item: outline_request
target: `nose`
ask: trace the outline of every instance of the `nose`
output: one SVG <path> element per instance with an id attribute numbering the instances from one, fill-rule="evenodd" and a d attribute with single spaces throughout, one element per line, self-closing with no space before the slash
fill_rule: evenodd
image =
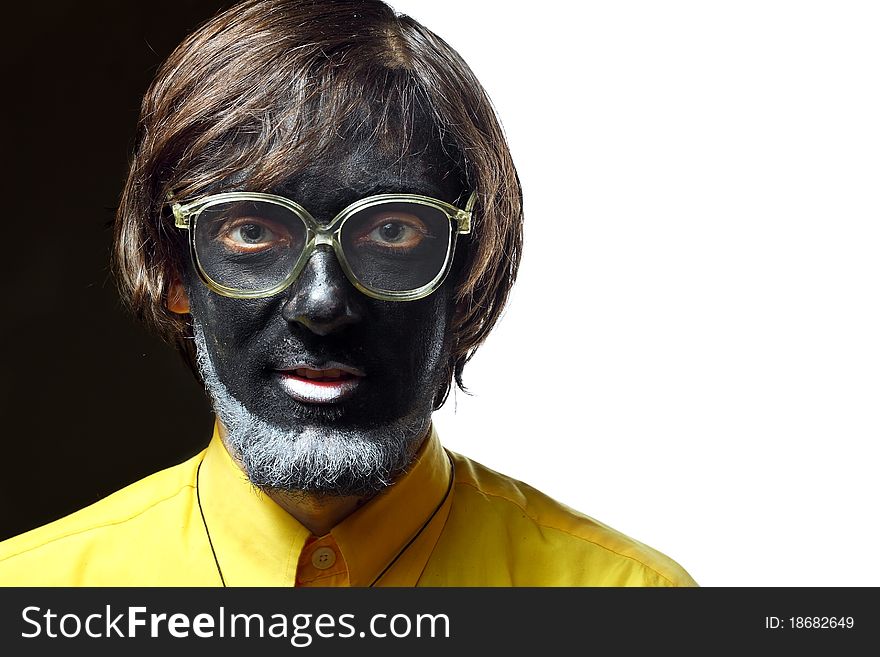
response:
<path id="1" fill-rule="evenodd" d="M 345 275 L 338 260 L 330 247 L 321 245 L 313 252 L 296 281 L 292 284 L 287 300 L 282 308 L 282 314 L 287 323 L 299 323 L 313 333 L 323 336 L 339 331 L 352 324 L 359 322 L 362 317 L 362 306 L 361 295 L 351 284 Z"/>

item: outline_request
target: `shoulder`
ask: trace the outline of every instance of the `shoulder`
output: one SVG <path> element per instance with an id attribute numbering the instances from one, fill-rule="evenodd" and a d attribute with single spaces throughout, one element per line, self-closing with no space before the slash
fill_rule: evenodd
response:
<path id="1" fill-rule="evenodd" d="M 466 457 L 451 453 L 455 466 L 455 497 L 450 520 L 468 533 L 477 530 L 496 555 L 503 552 L 508 557 L 506 567 L 513 575 L 511 583 L 519 585 L 695 586 L 695 582 L 681 566 L 665 555 L 582 513 L 568 507 L 524 483 L 492 470 Z"/>
<path id="2" fill-rule="evenodd" d="M 97 562 L 108 564 L 108 555 L 125 554 L 131 559 L 132 545 L 137 545 L 137 551 L 149 552 L 153 537 L 167 545 L 168 532 L 180 532 L 187 522 L 194 493 L 196 472 L 202 457 L 202 452 L 187 461 L 144 478 L 89 506 L 70 515 L 0 543 L 0 583 L 7 585 L 59 584 L 76 585 L 90 582 L 88 565 Z"/>

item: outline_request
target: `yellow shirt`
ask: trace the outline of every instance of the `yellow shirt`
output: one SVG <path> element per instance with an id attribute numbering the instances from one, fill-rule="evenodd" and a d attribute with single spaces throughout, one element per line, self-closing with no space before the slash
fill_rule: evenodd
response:
<path id="1" fill-rule="evenodd" d="M 252 486 L 226 450 L 216 430 L 208 448 L 190 460 L 146 478 L 70 516 L 0 543 L 0 584 L 11 586 L 220 586 L 320 586 L 694 586 L 694 581 L 678 564 L 658 552 L 552 500 L 534 489 L 442 448 L 434 430 L 419 451 L 413 466 L 400 480 L 340 522 L 326 536 L 316 537 L 274 502 Z"/>

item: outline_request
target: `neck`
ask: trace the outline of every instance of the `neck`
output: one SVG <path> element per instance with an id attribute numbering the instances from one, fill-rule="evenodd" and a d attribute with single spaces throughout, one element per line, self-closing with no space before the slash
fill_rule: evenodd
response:
<path id="1" fill-rule="evenodd" d="M 314 535 L 319 537 L 328 534 L 333 528 L 357 509 L 368 501 L 371 497 L 319 495 L 301 492 L 267 491 L 268 496 Z"/>
<path id="2" fill-rule="evenodd" d="M 356 496 L 318 494 L 298 490 L 293 491 L 267 490 L 265 494 L 313 534 L 319 537 L 328 534 L 334 527 L 376 495 Z M 410 463 L 430 433 L 430 428 L 422 437 L 412 443 L 409 454 Z M 235 461 L 241 468 L 241 463 L 237 456 L 227 447 L 226 430 L 222 422 L 218 422 L 220 437 Z"/>

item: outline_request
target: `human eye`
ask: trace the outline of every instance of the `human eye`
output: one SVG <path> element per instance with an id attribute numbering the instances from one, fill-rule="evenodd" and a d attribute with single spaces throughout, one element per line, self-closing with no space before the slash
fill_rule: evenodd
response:
<path id="1" fill-rule="evenodd" d="M 373 247 L 394 253 L 405 253 L 416 249 L 424 244 L 428 240 L 435 239 L 433 235 L 426 224 L 418 217 L 412 214 L 399 212 L 395 213 L 382 213 L 372 216 L 369 222 L 363 227 L 355 241 L 358 246 Z"/>
<path id="2" fill-rule="evenodd" d="M 218 232 L 218 237 L 225 247 L 229 250 L 240 253 L 257 253 L 276 248 L 287 246 L 291 240 L 290 232 L 280 223 L 259 217 L 238 217 L 227 222 Z"/>

